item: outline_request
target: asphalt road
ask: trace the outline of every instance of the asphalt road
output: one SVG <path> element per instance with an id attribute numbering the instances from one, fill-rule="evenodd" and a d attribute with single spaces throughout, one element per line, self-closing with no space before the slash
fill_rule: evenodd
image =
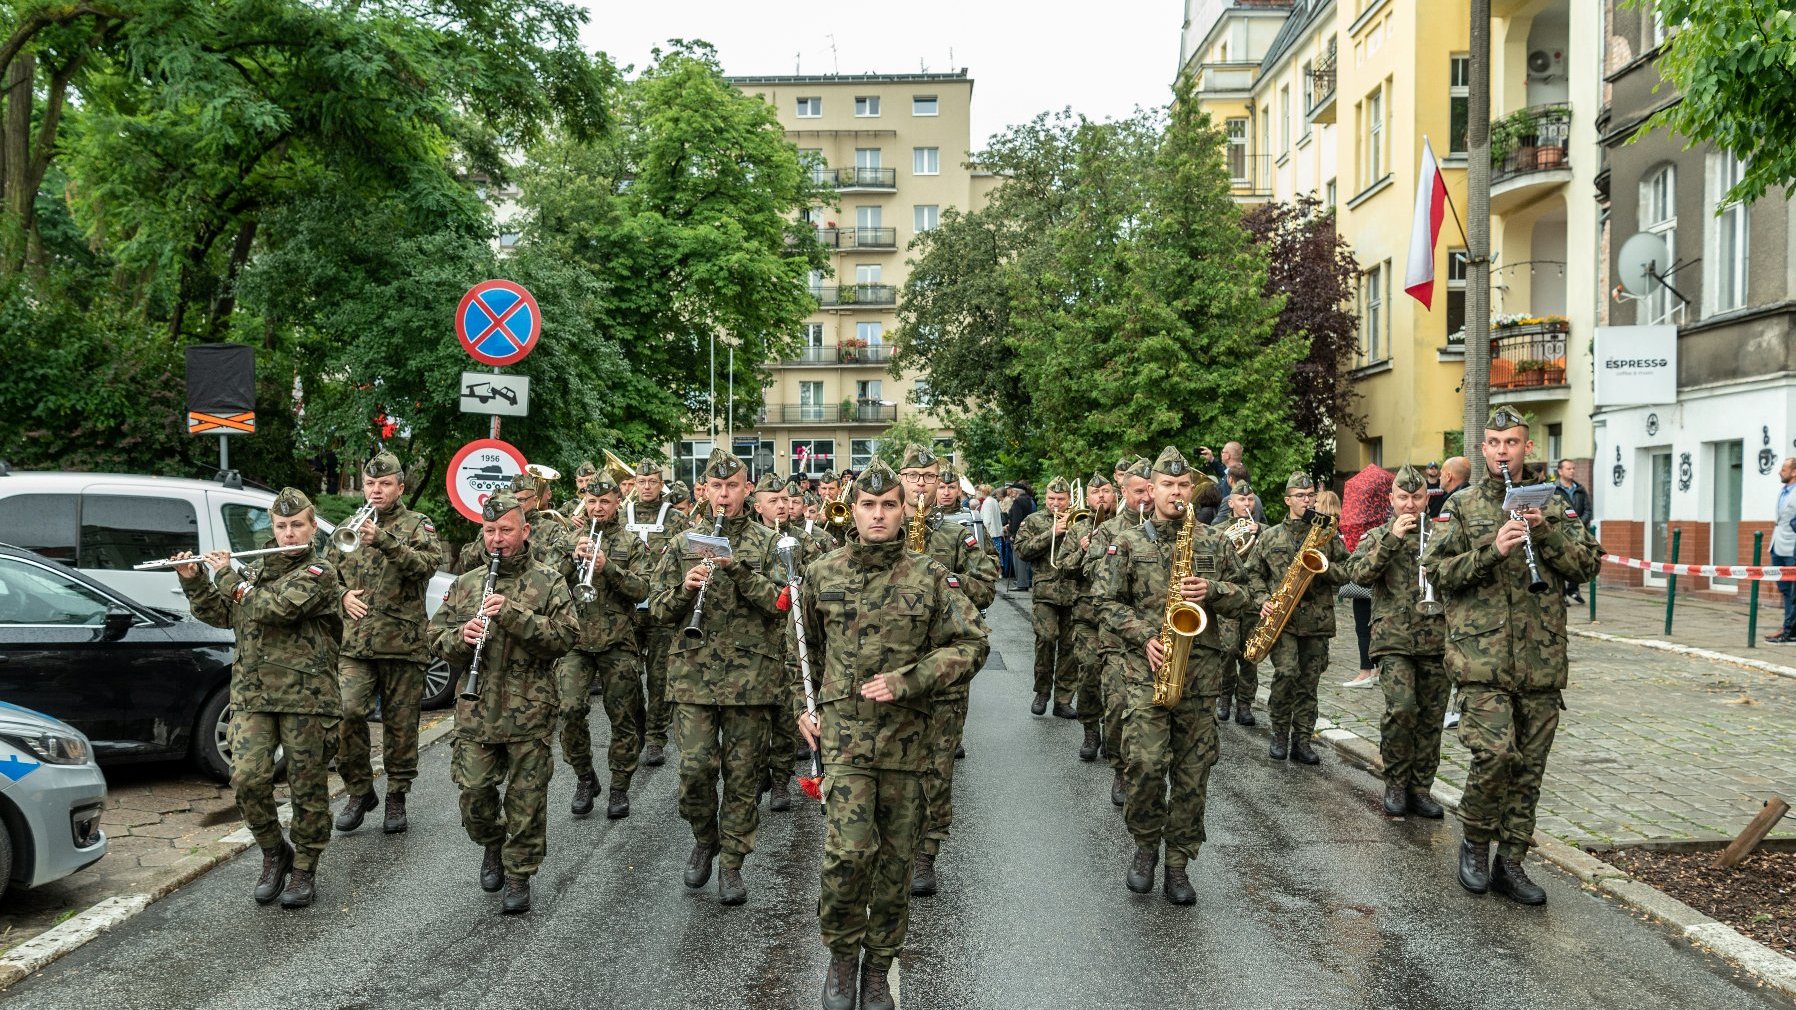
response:
<path id="1" fill-rule="evenodd" d="M 1122 886 L 1132 846 L 1108 795 L 1108 769 L 1076 760 L 1077 724 L 1028 715 L 1030 632 L 1018 599 L 1002 597 L 993 609 L 994 661 L 975 683 L 968 752 L 958 774 L 955 835 L 938 864 L 944 893 L 916 903 L 900 976 L 900 1005 L 916 1008 L 1364 1007 L 1369 1008 L 1727 1008 L 1783 1005 L 1739 982 L 1727 963 L 1694 950 L 1541 865 L 1530 869 L 1551 894 L 1545 910 L 1467 894 L 1453 880 L 1454 822 L 1384 821 L 1373 779 L 1326 754 L 1320 770 L 1267 761 L 1263 731 L 1226 726 L 1208 814 L 1209 841 L 1194 869 L 1198 906 L 1180 909 Z M 406 836 L 384 837 L 372 826 L 334 840 L 321 865 L 321 905 L 297 914 L 254 905 L 249 895 L 260 861 L 251 851 L 10 990 L 0 1003 L 42 1010 L 56 1008 L 445 1007 L 815 1007 L 827 958 L 814 927 L 822 821 L 812 807 L 763 816 L 757 851 L 745 868 L 750 903 L 733 910 L 679 882 L 691 836 L 674 811 L 674 766 L 643 770 L 628 820 L 573 820 L 565 810 L 574 785 L 564 766 L 553 781 L 549 852 L 529 916 L 505 918 L 476 882 L 480 853 L 459 828 L 445 745 L 426 752 Z"/>

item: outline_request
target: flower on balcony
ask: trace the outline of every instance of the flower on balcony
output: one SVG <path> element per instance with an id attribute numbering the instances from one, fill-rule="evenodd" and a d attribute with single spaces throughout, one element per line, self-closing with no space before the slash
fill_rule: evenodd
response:
<path id="1" fill-rule="evenodd" d="M 1507 313 L 1493 316 L 1491 322 L 1492 329 L 1531 326 L 1568 325 L 1569 321 L 1565 316 L 1553 315 L 1537 316 L 1525 313 Z"/>

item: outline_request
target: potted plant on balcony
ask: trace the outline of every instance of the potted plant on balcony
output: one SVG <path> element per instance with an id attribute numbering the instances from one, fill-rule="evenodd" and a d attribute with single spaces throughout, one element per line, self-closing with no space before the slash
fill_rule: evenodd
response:
<path id="1" fill-rule="evenodd" d="M 1517 166 L 1534 166 L 1538 154 L 1533 150 L 1537 147 L 1540 122 L 1531 109 L 1522 109 L 1493 123 L 1490 132 L 1490 146 L 1493 169 L 1500 172 L 1510 155 L 1520 153 L 1515 162 Z"/>
<path id="2" fill-rule="evenodd" d="M 1565 358 L 1559 357 L 1545 362 L 1544 375 L 1543 380 L 1545 385 L 1566 385 Z"/>
<path id="3" fill-rule="evenodd" d="M 1515 384 L 1519 386 L 1539 386 L 1544 384 L 1544 375 L 1546 363 L 1542 360 L 1529 358 L 1518 361 L 1515 365 Z"/>
<path id="4" fill-rule="evenodd" d="M 1543 169 L 1559 168 L 1564 164 L 1566 152 L 1562 146 L 1555 144 L 1538 147 L 1536 154 L 1536 167 Z"/>
<path id="5" fill-rule="evenodd" d="M 842 305 L 847 305 L 854 304 L 857 300 L 858 286 L 845 284 L 839 286 L 837 290 L 837 304 Z"/>
<path id="6" fill-rule="evenodd" d="M 840 416 L 840 421 L 845 422 L 854 420 L 855 410 L 855 404 L 853 399 L 846 398 L 839 404 Z"/>
<path id="7" fill-rule="evenodd" d="M 858 338 L 845 338 L 840 342 L 841 354 L 840 360 L 844 363 L 852 363 L 860 361 L 861 349 L 866 346 L 866 342 Z"/>

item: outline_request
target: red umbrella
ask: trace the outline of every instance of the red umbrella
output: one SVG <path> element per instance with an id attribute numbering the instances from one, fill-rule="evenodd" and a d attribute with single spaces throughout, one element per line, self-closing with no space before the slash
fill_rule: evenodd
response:
<path id="1" fill-rule="evenodd" d="M 1346 481 L 1343 487 L 1340 529 L 1348 551 L 1355 549 L 1361 536 L 1382 523 L 1390 514 L 1389 496 L 1393 485 L 1394 474 L 1376 465 L 1370 465 Z"/>

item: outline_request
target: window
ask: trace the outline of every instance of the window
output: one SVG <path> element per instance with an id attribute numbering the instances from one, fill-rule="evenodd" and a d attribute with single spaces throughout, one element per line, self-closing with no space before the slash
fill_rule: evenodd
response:
<path id="1" fill-rule="evenodd" d="M 1388 360 L 1390 353 L 1388 304 L 1390 295 L 1390 260 L 1368 269 L 1362 276 L 1361 301 L 1362 305 L 1361 334 L 1359 353 L 1359 364 L 1364 365 Z"/>
<path id="2" fill-rule="evenodd" d="M 87 494 L 83 496 L 81 515 L 81 568 L 107 570 L 130 570 L 136 563 L 170 557 L 175 551 L 199 551 L 197 515 L 192 504 L 183 499 L 151 496 Z"/>
<path id="3" fill-rule="evenodd" d="M 1324 201 L 1327 207 L 1332 210 L 1337 205 L 1337 181 L 1332 178 L 1325 183 L 1324 190 Z"/>
<path id="4" fill-rule="evenodd" d="M 1641 10 L 1642 17 L 1647 23 L 1648 41 L 1650 46 L 1654 48 L 1660 46 L 1665 40 L 1666 34 L 1663 22 L 1656 8 L 1647 5 Z"/>
<path id="5" fill-rule="evenodd" d="M 880 113 L 880 98 L 876 96 L 857 96 L 854 101 L 854 116 L 859 117 L 878 117 Z"/>
<path id="6" fill-rule="evenodd" d="M 1384 101 L 1382 89 L 1373 91 L 1367 98 L 1367 131 L 1365 141 L 1367 174 L 1364 181 L 1367 186 L 1382 178 L 1385 173 L 1383 151 L 1383 141 Z"/>
<path id="7" fill-rule="evenodd" d="M 515 249 L 521 239 L 521 233 L 514 231 L 503 231 L 499 233 L 498 239 L 501 250 L 509 251 Z"/>
<path id="8" fill-rule="evenodd" d="M 1546 426 L 1546 453 L 1553 466 L 1557 466 L 1562 454 L 1563 444 L 1563 425 L 1559 423 L 1551 423 Z"/>
<path id="9" fill-rule="evenodd" d="M 822 421 L 824 417 L 824 383 L 820 381 L 803 381 L 799 383 L 799 421 Z"/>
<path id="10" fill-rule="evenodd" d="M 892 240 L 886 236 L 879 234 L 883 224 L 883 208 L 877 205 L 856 207 L 856 232 L 854 237 L 856 246 L 874 246 L 891 244 Z"/>
<path id="11" fill-rule="evenodd" d="M 1368 465 L 1383 467 L 1383 437 L 1373 437 L 1362 441 L 1362 454 Z"/>
<path id="12" fill-rule="evenodd" d="M 819 362 L 825 360 L 824 339 L 824 324 L 812 322 L 803 323 L 799 361 L 807 362 Z"/>
<path id="13" fill-rule="evenodd" d="M 1450 113 L 1448 154 L 1453 155 L 1462 155 L 1468 152 L 1470 55 L 1461 54 L 1450 56 L 1449 79 L 1449 101 Z"/>
<path id="14" fill-rule="evenodd" d="M 915 205 L 913 209 L 913 229 L 917 234 L 935 229 L 939 224 L 939 205 Z"/>
<path id="15" fill-rule="evenodd" d="M 914 96 L 912 102 L 912 116 L 937 116 L 939 112 L 939 104 L 937 96 Z"/>
<path id="16" fill-rule="evenodd" d="M 73 494 L 26 494 L 8 497 L 0 502 L 0 541 L 70 565 L 77 563 L 77 496 Z"/>
<path id="17" fill-rule="evenodd" d="M 796 114 L 798 118 L 816 118 L 821 117 L 822 101 L 821 96 L 815 97 L 801 97 L 797 99 L 796 108 Z"/>
<path id="18" fill-rule="evenodd" d="M 798 149 L 800 164 L 809 172 L 813 183 L 821 185 L 831 181 L 826 160 L 821 149 Z"/>
<path id="19" fill-rule="evenodd" d="M 916 404 L 926 407 L 933 405 L 932 396 L 927 382 L 922 380 L 913 382 L 910 398 Z"/>
<path id="20" fill-rule="evenodd" d="M 674 465 L 675 479 L 684 481 L 690 486 L 696 487 L 700 482 L 699 475 L 713 448 L 713 442 L 706 440 L 680 441 L 677 445 L 677 451 Z"/>
<path id="21" fill-rule="evenodd" d="M 1248 120 L 1244 118 L 1233 118 L 1225 120 L 1225 129 L 1227 140 L 1227 164 L 1231 179 L 1238 183 L 1250 181 L 1248 175 Z"/>
<path id="22" fill-rule="evenodd" d="M 242 551 L 259 548 L 272 539 L 272 526 L 268 510 L 264 507 L 237 503 L 229 503 L 222 506 L 221 511 L 231 552 Z"/>
<path id="23" fill-rule="evenodd" d="M 1314 93 L 1313 70 L 1311 62 L 1305 61 L 1302 66 L 1300 75 L 1302 102 L 1302 106 L 1300 110 L 1305 116 L 1303 124 L 1303 133 L 1306 137 L 1310 131 L 1307 116 L 1308 110 L 1314 106 Z"/>
<path id="24" fill-rule="evenodd" d="M 1456 336 L 1463 341 L 1466 308 L 1467 252 L 1463 249 L 1449 249 L 1447 261 L 1446 292 L 1446 333 L 1449 340 L 1453 340 Z"/>
<path id="25" fill-rule="evenodd" d="M 834 469 L 834 439 L 811 439 L 809 440 L 793 440 L 790 444 L 793 471 L 815 476 Z"/>
<path id="26" fill-rule="evenodd" d="M 883 321 L 864 321 L 856 323 L 856 338 L 869 347 L 881 346 L 883 339 Z"/>
<path id="27" fill-rule="evenodd" d="M 1711 204 L 1718 209 L 1709 226 L 1714 234 L 1712 261 L 1715 265 L 1711 302 L 1713 312 L 1724 312 L 1747 305 L 1748 242 L 1748 206 L 1737 202 L 1721 204 L 1726 192 L 1740 181 L 1744 170 L 1743 162 L 1731 154 L 1717 153 L 1709 156 Z"/>
<path id="28" fill-rule="evenodd" d="M 856 399 L 863 404 L 878 404 L 881 400 L 881 392 L 882 384 L 881 380 L 857 380 L 856 385 Z"/>
<path id="29" fill-rule="evenodd" d="M 913 175 L 939 175 L 939 148 L 933 147 L 919 147 L 913 149 Z"/>
<path id="30" fill-rule="evenodd" d="M 882 268 L 880 264 L 857 264 L 855 268 L 855 281 L 857 285 L 880 284 L 882 276 Z"/>
<path id="31" fill-rule="evenodd" d="M 1291 139 L 1291 99 L 1289 85 L 1281 87 L 1280 96 L 1280 152 L 1285 154 L 1289 150 Z"/>
<path id="32" fill-rule="evenodd" d="M 850 444 L 851 456 L 849 467 L 858 472 L 870 464 L 877 453 L 879 440 L 869 438 L 851 439 Z"/>
<path id="33" fill-rule="evenodd" d="M 1658 235 L 1666 244 L 1666 263 L 1656 265 L 1657 272 L 1663 276 L 1677 260 L 1676 236 L 1675 168 L 1667 164 L 1641 182 L 1639 219 L 1642 230 Z M 1645 315 L 1637 321 L 1647 324 L 1662 322 L 1671 317 L 1680 304 L 1665 285 L 1657 284 L 1645 300 Z"/>
<path id="34" fill-rule="evenodd" d="M 855 152 L 855 165 L 857 169 L 877 169 L 882 167 L 882 148 L 857 148 Z"/>
<path id="35" fill-rule="evenodd" d="M 0 625 L 97 626 L 103 624 L 110 602 L 99 593 L 41 566 L 10 558 L 0 560 Z"/>

